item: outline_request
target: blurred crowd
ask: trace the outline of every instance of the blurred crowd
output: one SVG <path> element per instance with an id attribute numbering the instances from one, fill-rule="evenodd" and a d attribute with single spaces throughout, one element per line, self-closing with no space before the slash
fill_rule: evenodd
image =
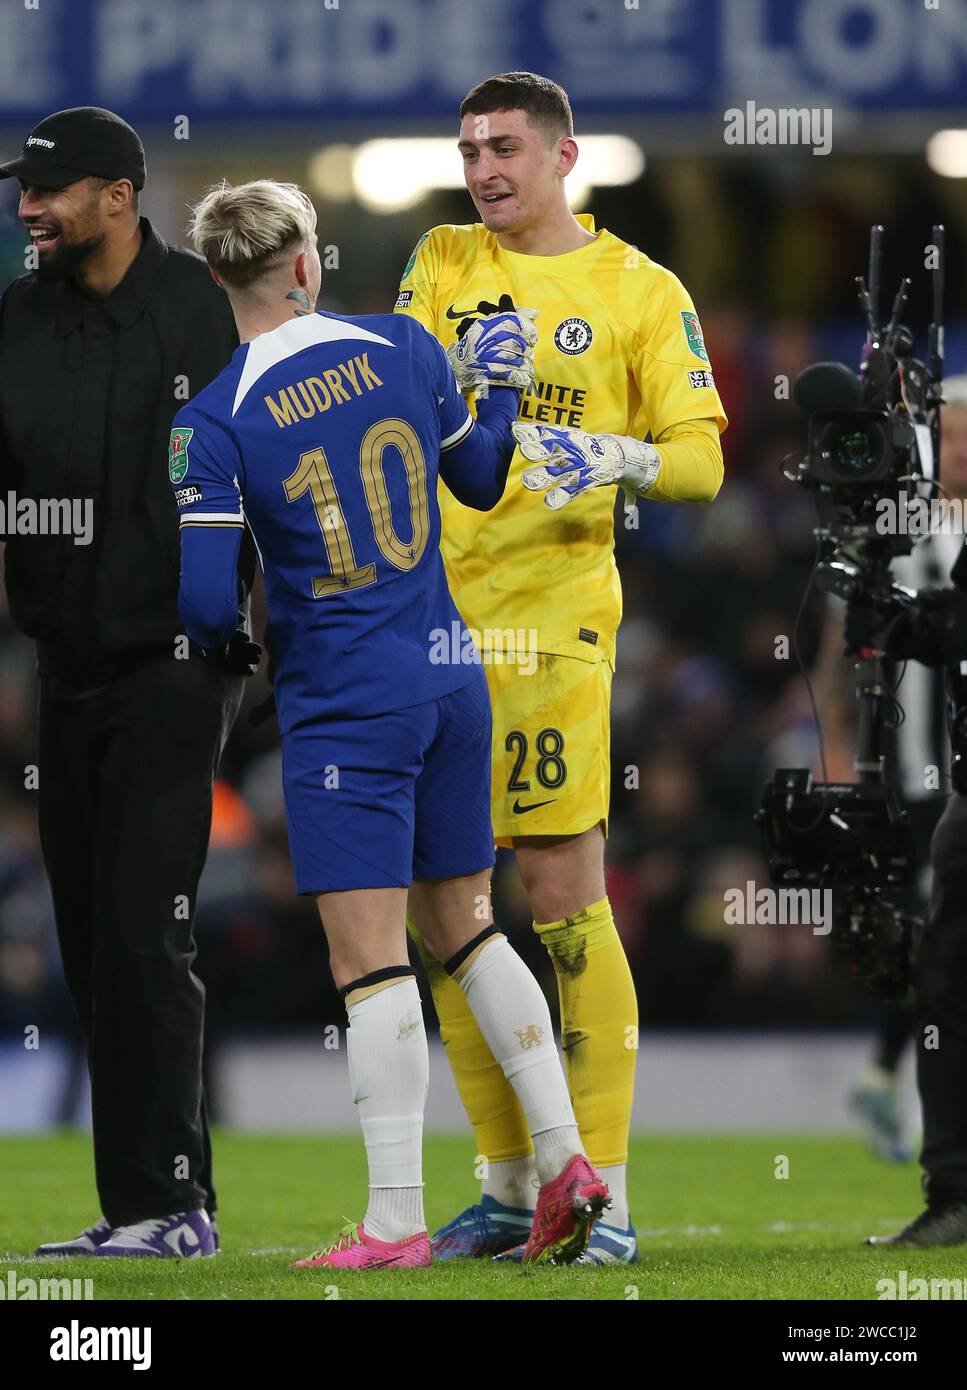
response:
<path id="1" fill-rule="evenodd" d="M 659 164 L 633 190 L 603 191 L 591 206 L 598 220 L 678 272 L 697 301 L 717 382 L 731 422 L 723 441 L 727 480 L 713 505 L 640 504 L 634 528 L 616 503 L 616 550 L 626 602 L 613 695 L 613 765 L 608 888 L 638 986 L 642 1027 L 800 1027 L 864 1023 L 874 1012 L 824 938 L 804 926 L 725 925 L 724 892 L 768 880 L 753 812 L 776 766 L 817 766 L 817 732 L 796 651 L 808 669 L 815 662 L 822 616 L 819 596 L 803 599 L 813 559 L 814 504 L 781 470 L 796 466 L 806 433 L 788 391 L 799 369 L 820 357 L 857 362 L 864 327 L 852 310 L 853 276 L 864 268 L 869 221 L 884 220 L 893 234 L 889 264 L 918 277 L 936 200 L 912 178 L 901 195 L 886 160 L 866 160 L 864 176 L 830 166 L 819 183 L 703 166 Z M 222 764 L 211 843 L 198 912 L 199 972 L 208 987 L 208 1024 L 213 1044 L 233 1034 L 312 1028 L 345 1016 L 331 979 L 314 904 L 294 895 L 281 801 L 278 737 L 274 722 L 253 729 L 246 714 L 268 691 L 261 673 L 252 683 Z M 52 915 L 37 838 L 31 770 L 35 754 L 33 648 L 10 624 L 0 588 L 0 1039 L 21 1037 L 28 1023 L 71 1037 L 73 1024 L 57 956 Z M 555 999 L 548 957 L 532 933 L 512 856 L 501 851 L 495 877 L 495 914 Z M 330 276 L 320 308 L 368 312 L 391 304 L 402 260 L 393 246 L 377 279 Z M 0 232 L 0 284 L 22 271 L 22 239 L 10 202 Z M 957 285 L 948 340 L 951 372 L 967 363 L 963 288 Z M 455 193 L 419 209 L 417 227 L 467 218 L 467 204 Z M 945 213 L 961 245 L 967 224 L 963 192 Z M 373 248 L 379 219 L 369 219 L 359 234 Z M 175 209 L 168 226 L 153 212 L 164 234 L 177 236 Z"/>

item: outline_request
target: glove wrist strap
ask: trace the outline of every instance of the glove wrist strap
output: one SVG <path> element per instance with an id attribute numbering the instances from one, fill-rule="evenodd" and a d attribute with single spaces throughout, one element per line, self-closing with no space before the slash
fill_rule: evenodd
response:
<path id="1" fill-rule="evenodd" d="M 638 496 L 646 496 L 653 488 L 661 471 L 662 461 L 660 453 L 653 445 L 630 437 L 613 436 L 620 446 L 622 455 L 621 471 L 617 481 L 624 490 Z"/>

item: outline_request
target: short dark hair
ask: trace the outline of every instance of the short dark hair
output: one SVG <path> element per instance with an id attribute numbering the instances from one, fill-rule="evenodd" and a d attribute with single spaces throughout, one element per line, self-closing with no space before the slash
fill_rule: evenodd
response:
<path id="1" fill-rule="evenodd" d="M 459 116 L 485 114 L 500 110 L 521 110 L 528 114 L 529 124 L 540 126 L 553 139 L 573 136 L 573 118 L 568 96 L 564 89 L 551 79 L 528 71 L 516 71 L 493 76 L 478 84 L 469 91 L 461 104 Z"/>

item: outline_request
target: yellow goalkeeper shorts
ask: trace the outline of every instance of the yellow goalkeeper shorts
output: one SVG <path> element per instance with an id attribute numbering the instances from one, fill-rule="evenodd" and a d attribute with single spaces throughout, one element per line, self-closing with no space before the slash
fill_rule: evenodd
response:
<path id="1" fill-rule="evenodd" d="M 516 836 L 578 834 L 601 822 L 607 827 L 610 792 L 610 699 L 612 672 L 607 660 L 588 661 L 540 652 L 532 675 L 512 664 L 484 661 L 493 711 L 492 816 L 496 844 L 509 847 Z"/>

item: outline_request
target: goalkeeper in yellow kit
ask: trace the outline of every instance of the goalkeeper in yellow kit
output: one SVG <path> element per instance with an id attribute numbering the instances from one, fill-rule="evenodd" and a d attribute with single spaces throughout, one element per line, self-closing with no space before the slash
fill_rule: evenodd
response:
<path id="1" fill-rule="evenodd" d="M 531 73 L 508 73 L 478 84 L 462 102 L 459 148 L 480 224 L 435 227 L 421 238 L 404 272 L 396 308 L 417 318 L 448 350 L 460 384 L 470 393 L 479 383 L 472 358 L 481 320 L 510 305 L 536 310 L 535 387 L 523 396 L 514 432 L 518 443 L 502 501 L 489 513 L 474 512 L 441 493 L 443 553 L 451 591 L 467 626 L 480 635 L 493 710 L 492 814 L 497 844 L 513 847 L 537 931 L 551 955 L 558 983 L 564 1052 L 575 1115 L 589 1156 L 611 1189 L 614 1207 L 595 1228 L 585 1259 L 598 1264 L 634 1260 L 638 1254 L 625 1180 L 637 1044 L 637 1005 L 633 983 L 605 890 L 604 853 L 609 803 L 609 700 L 621 603 L 613 535 L 616 490 L 657 500 L 708 502 L 719 490 L 723 469 L 719 435 L 726 425 L 693 303 L 674 274 L 567 205 L 564 180 L 578 158 L 568 97 L 556 83 Z M 449 972 L 462 962 L 436 963 L 421 942 L 421 902 L 410 900 L 410 927 L 426 964 L 448 1056 L 475 1134 L 484 1175 L 481 1198 L 433 1237 L 434 1257 L 515 1255 L 530 1230 L 536 1189 L 529 1132 L 516 1097 Z M 527 1036 L 523 1036 L 520 1066 L 527 1066 Z"/>

